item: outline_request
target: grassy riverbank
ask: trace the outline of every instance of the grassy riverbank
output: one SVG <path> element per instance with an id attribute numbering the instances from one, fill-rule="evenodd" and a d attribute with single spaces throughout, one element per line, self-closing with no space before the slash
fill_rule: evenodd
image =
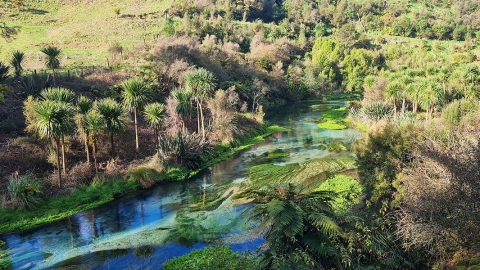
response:
<path id="1" fill-rule="evenodd" d="M 55 221 L 68 217 L 76 213 L 97 207 L 129 193 L 142 189 L 141 184 L 131 179 L 123 179 L 121 180 L 112 180 L 101 182 L 94 182 L 89 186 L 85 186 L 75 190 L 68 197 L 49 199 L 45 200 L 38 208 L 31 210 L 6 208 L 0 210 L 0 234 L 15 231 L 24 231 Z M 219 145 L 208 158 L 206 162 L 198 169 L 189 171 L 185 170 L 171 169 L 166 172 L 157 173 L 154 177 L 156 182 L 161 182 L 177 180 L 182 180 L 192 177 L 202 170 L 214 164 L 222 161 L 236 153 L 263 141 L 264 138 L 275 132 L 282 131 L 288 131 L 288 129 L 273 125 L 274 126 L 267 126 L 255 131 L 243 140 L 238 142 L 237 147 L 231 147 L 227 145 Z M 179 171 L 183 172 L 179 175 Z"/>

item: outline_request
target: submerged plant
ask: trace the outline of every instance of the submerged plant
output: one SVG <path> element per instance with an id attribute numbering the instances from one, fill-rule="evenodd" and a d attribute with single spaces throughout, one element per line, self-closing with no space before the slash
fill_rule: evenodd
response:
<path id="1" fill-rule="evenodd" d="M 34 209 L 39 205 L 40 201 L 39 194 L 41 191 L 41 187 L 39 183 L 34 179 L 29 176 L 23 176 L 13 175 L 9 177 L 9 182 L 7 188 L 12 199 L 16 201 L 20 206 L 29 209 Z"/>

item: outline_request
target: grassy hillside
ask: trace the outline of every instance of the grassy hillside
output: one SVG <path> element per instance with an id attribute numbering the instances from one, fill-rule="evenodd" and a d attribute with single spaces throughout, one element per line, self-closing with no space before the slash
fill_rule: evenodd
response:
<path id="1" fill-rule="evenodd" d="M 126 49 L 142 43 L 146 40 L 151 42 L 159 32 L 164 23 L 163 12 L 170 4 L 170 0 L 156 1 L 152 0 L 142 1 L 125 0 L 117 1 L 106 0 L 92 1 L 58 0 L 25 0 L 21 10 L 7 6 L 3 7 L 3 16 L 6 23 L 17 28 L 20 32 L 14 39 L 8 40 L 0 39 L 0 59 L 9 59 L 13 50 L 26 51 L 25 69 L 36 69 L 43 68 L 39 49 L 46 45 L 52 45 L 61 48 L 63 52 L 62 66 L 69 67 L 96 65 L 106 66 L 109 55 L 108 50 L 111 44 L 117 42 Z M 118 17 L 115 12 L 115 8 L 120 8 L 120 13 Z"/>

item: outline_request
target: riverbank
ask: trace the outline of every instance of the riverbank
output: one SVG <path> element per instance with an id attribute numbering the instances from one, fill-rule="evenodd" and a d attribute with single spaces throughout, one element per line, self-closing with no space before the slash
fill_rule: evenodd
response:
<path id="1" fill-rule="evenodd" d="M 123 179 L 121 180 L 111 180 L 103 182 L 95 182 L 88 186 L 82 187 L 73 191 L 70 196 L 45 200 L 39 207 L 33 210 L 29 211 L 22 209 L 5 208 L 0 210 L 0 234 L 16 231 L 24 231 L 71 216 L 79 212 L 94 208 L 104 204 L 124 195 L 143 189 L 142 185 L 136 181 L 131 179 Z M 253 132 L 234 147 L 227 145 L 218 145 L 214 151 L 209 155 L 207 160 L 197 170 L 185 170 L 171 169 L 166 172 L 157 173 L 154 177 L 156 183 L 160 183 L 168 181 L 183 180 L 187 179 L 195 175 L 202 170 L 214 164 L 224 160 L 238 152 L 250 147 L 263 141 L 264 138 L 275 132 L 284 131 L 288 131 L 288 129 L 274 125 L 270 126 L 265 126 Z"/>

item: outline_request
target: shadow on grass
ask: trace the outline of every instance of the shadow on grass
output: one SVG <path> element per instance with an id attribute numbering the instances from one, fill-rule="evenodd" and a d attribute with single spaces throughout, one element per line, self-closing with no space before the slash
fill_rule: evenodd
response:
<path id="1" fill-rule="evenodd" d="M 29 7 L 28 12 L 30 12 L 31 14 L 44 15 L 48 13 L 48 11 L 36 9 L 30 8 Z"/>

